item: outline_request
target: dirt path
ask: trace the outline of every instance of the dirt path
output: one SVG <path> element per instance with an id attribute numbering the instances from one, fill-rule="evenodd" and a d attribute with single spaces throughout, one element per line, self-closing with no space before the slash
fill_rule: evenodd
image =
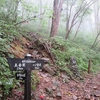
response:
<path id="1" fill-rule="evenodd" d="M 81 81 L 80 83 L 79 81 L 77 82 L 70 80 L 66 83 L 65 84 L 62 77 L 58 78 L 57 76 L 53 77 L 46 73 L 41 73 L 43 72 L 39 73 L 40 77 L 40 81 L 41 80 L 36 91 L 37 97 L 41 96 L 39 95 L 44 95 L 45 99 L 46 100 L 100 100 L 100 74 L 95 75 L 97 76 L 90 75 L 86 75 L 86 76 L 83 82 Z M 58 92 L 58 97 L 57 95 Z"/>
<path id="2" fill-rule="evenodd" d="M 85 75 L 84 81 L 78 81 L 70 80 L 68 76 L 63 73 L 59 73 L 59 75 L 57 76 L 53 76 L 48 73 L 42 71 L 42 72 L 37 71 L 38 76 L 40 81 L 35 92 L 33 90 L 32 93 L 32 100 L 34 100 L 33 98 L 33 94 L 35 94 L 36 100 L 42 100 L 38 98 L 41 96 L 44 96 L 44 100 L 100 100 L 100 73 L 96 75 L 91 75 L 85 74 L 84 77 Z M 21 43 L 23 44 L 18 43 L 18 41 L 16 41 L 11 45 L 12 47 L 11 51 L 13 51 L 10 53 L 13 53 L 16 57 L 21 58 L 23 58 L 26 53 L 35 52 L 32 47 L 32 43 L 26 39 L 24 38 L 23 38 Z M 19 89 L 14 89 L 12 91 L 12 95 L 10 97 L 9 96 L 7 100 L 23 100 L 24 96 L 23 98 L 23 91 L 19 91 Z M 47 55 L 46 51 L 43 51 L 41 54 Z M 23 89 L 25 87 L 18 87 Z M 25 46 L 24 47 L 23 49 L 21 45 Z M 12 52 L 14 51 L 16 51 L 17 52 Z M 38 51 L 39 53 L 41 52 L 39 51 Z M 38 56 L 40 55 L 35 55 Z M 15 45 L 16 43 L 16 47 Z"/>

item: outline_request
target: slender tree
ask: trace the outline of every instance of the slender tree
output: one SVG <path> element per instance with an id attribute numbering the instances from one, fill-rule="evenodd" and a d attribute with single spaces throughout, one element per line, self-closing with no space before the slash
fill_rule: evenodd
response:
<path id="1" fill-rule="evenodd" d="M 40 17 L 39 28 L 39 30 L 41 30 L 42 24 L 41 25 L 42 21 L 42 17 L 44 16 L 41 15 Z M 39 0 L 40 10 L 40 15 L 41 13 L 42 14 L 42 0 Z"/>
<path id="2" fill-rule="evenodd" d="M 66 36 L 65 37 L 67 40 L 74 26 L 77 25 L 75 34 L 74 38 L 76 36 L 81 25 L 83 21 L 84 16 L 88 10 L 90 6 L 95 2 L 93 1 L 91 1 L 87 2 L 86 0 L 82 0 L 78 5 L 78 0 L 71 0 L 69 1 L 67 0 L 66 5 L 67 5 L 66 14 L 67 15 L 66 18 L 67 19 L 66 24 Z"/>
<path id="3" fill-rule="evenodd" d="M 57 35 L 59 25 L 61 10 L 62 12 L 62 7 L 64 0 L 54 0 L 53 10 L 54 10 L 53 14 L 52 23 L 50 35 L 50 37 L 53 37 Z"/>
<path id="4" fill-rule="evenodd" d="M 99 37 L 100 39 L 100 15 L 99 17 L 100 13 L 100 1 L 98 0 L 96 0 L 98 1 L 94 3 L 94 14 L 95 24 L 95 28 L 96 36 L 93 44 L 92 47 L 95 47 L 100 41 Z"/>

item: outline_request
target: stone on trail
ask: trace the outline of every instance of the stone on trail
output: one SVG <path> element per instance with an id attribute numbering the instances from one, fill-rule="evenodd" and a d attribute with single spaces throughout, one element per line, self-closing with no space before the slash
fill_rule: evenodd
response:
<path id="1" fill-rule="evenodd" d="M 73 95 L 73 100 L 77 100 L 79 98 L 75 95 Z"/>
<path id="2" fill-rule="evenodd" d="M 53 98 L 47 97 L 46 100 L 53 100 Z"/>
<path id="3" fill-rule="evenodd" d="M 100 91 L 96 91 L 91 94 L 95 96 L 93 97 L 100 97 Z"/>
<path id="4" fill-rule="evenodd" d="M 90 100 L 91 96 L 90 98 L 90 94 L 87 93 L 87 95 L 86 93 L 84 99 L 86 100 Z"/>
<path id="5" fill-rule="evenodd" d="M 57 88 L 57 86 L 53 86 L 52 89 L 55 91 Z"/>
<path id="6" fill-rule="evenodd" d="M 58 91 L 56 95 L 57 98 L 61 99 L 62 98 L 62 94 L 61 91 Z"/>
<path id="7" fill-rule="evenodd" d="M 47 61 L 45 62 L 49 62 L 49 60 L 51 59 L 47 58 L 44 57 L 40 59 Z"/>
<path id="8" fill-rule="evenodd" d="M 53 92 L 52 88 L 48 88 L 50 87 L 46 88 L 45 89 L 46 92 L 49 96 L 53 97 Z"/>
<path id="9" fill-rule="evenodd" d="M 39 51 L 33 51 L 32 53 L 32 57 L 35 58 L 38 52 Z"/>
<path id="10" fill-rule="evenodd" d="M 54 79 L 55 80 L 52 80 L 53 85 L 59 87 L 60 86 L 60 82 Z"/>
<path id="11" fill-rule="evenodd" d="M 67 75 L 63 75 L 62 73 L 62 79 L 63 83 L 69 83 L 70 81 L 68 76 Z"/>
<path id="12" fill-rule="evenodd" d="M 55 73 L 50 67 L 48 64 L 45 64 L 43 67 L 43 69 L 49 73 L 49 74 L 54 75 Z"/>

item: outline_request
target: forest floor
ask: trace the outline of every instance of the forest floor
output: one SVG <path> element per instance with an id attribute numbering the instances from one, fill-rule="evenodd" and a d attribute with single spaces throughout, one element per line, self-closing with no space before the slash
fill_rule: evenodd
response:
<path id="1" fill-rule="evenodd" d="M 54 76 L 50 76 L 46 73 L 41 72 L 41 73 L 38 74 L 41 76 L 41 81 L 37 88 L 36 93 L 39 97 L 39 95 L 45 95 L 43 96 L 47 99 L 44 100 L 100 100 L 100 74 L 94 75 L 95 76 L 91 75 L 85 75 L 84 81 L 83 82 L 81 81 L 69 80 L 69 81 L 65 83 L 63 80 L 64 78 L 65 77 L 62 73 L 61 75 L 58 79 L 58 76 L 52 77 Z M 64 77 L 62 77 L 63 75 Z"/>
<path id="2" fill-rule="evenodd" d="M 74 79 L 74 80 L 69 78 L 64 72 L 62 72 L 57 75 L 53 75 L 52 70 L 50 74 L 48 70 L 42 70 L 40 71 L 33 71 L 33 73 L 35 72 L 39 80 L 39 81 L 36 87 L 36 89 L 34 92 L 33 90 L 31 91 L 32 95 L 31 100 L 100 100 L 100 73 L 93 75 L 95 74 L 89 74 L 85 73 L 83 74 L 84 78 L 84 80 Z M 15 40 L 11 45 L 11 47 L 10 52 L 14 54 L 17 58 L 23 58 L 27 53 L 31 53 L 33 58 L 35 57 L 36 58 L 41 57 L 39 58 L 47 59 L 47 58 L 52 62 L 52 56 L 50 55 L 50 51 L 47 49 L 40 46 L 42 46 L 46 47 L 43 45 L 37 45 L 41 47 L 36 47 L 38 42 L 37 41 L 33 42 L 32 42 L 27 39 L 23 37 L 20 38 L 22 38 L 21 41 Z M 23 91 L 24 87 L 22 84 L 22 86 L 18 88 L 12 89 L 12 93 L 11 94 L 7 99 L 8 100 L 23 100 L 24 96 L 24 95 Z M 54 66 L 52 63 L 52 68 Z M 40 99 L 40 98 L 44 98 L 45 99 Z"/>

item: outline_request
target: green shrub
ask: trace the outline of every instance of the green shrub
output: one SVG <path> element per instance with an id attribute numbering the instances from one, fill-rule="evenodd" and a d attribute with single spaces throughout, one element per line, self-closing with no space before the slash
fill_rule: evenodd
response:
<path id="1" fill-rule="evenodd" d="M 14 73 L 10 71 L 10 69 L 6 58 L 8 57 L 12 57 L 13 55 L 9 53 L 10 43 L 12 41 L 16 38 L 18 38 L 18 32 L 15 26 L 11 25 L 12 24 L 6 23 L 7 22 L 1 20 L 0 23 L 0 88 L 2 92 L 0 92 L 0 97 L 2 97 L 3 92 L 5 96 L 5 97 L 10 93 L 10 89 L 12 89 L 16 83 L 14 76 Z M 2 87 L 3 85 L 3 89 Z"/>
<path id="2" fill-rule="evenodd" d="M 98 53 L 94 50 L 89 48 L 91 47 L 90 46 L 85 44 L 86 43 L 79 42 L 79 39 L 73 42 L 74 41 L 69 40 L 65 41 L 67 40 L 63 40 L 65 39 L 61 37 L 57 37 L 50 40 L 52 40 L 52 51 L 55 56 L 56 62 L 60 67 L 60 69 L 66 69 L 66 64 L 69 64 L 69 58 L 73 56 L 73 58 L 74 56 L 76 60 L 80 71 L 87 71 L 88 69 L 88 63 L 89 59 L 92 60 L 93 64 L 92 69 L 93 72 L 98 71 L 96 70 L 100 69 L 99 67 L 95 67 L 100 64 L 99 62 L 100 60 L 100 53 L 96 54 Z"/>
<path id="3" fill-rule="evenodd" d="M 36 90 L 37 83 L 38 85 L 40 81 L 36 71 L 35 71 L 31 73 L 31 77 L 32 77 L 31 81 L 31 85 L 33 90 Z"/>

